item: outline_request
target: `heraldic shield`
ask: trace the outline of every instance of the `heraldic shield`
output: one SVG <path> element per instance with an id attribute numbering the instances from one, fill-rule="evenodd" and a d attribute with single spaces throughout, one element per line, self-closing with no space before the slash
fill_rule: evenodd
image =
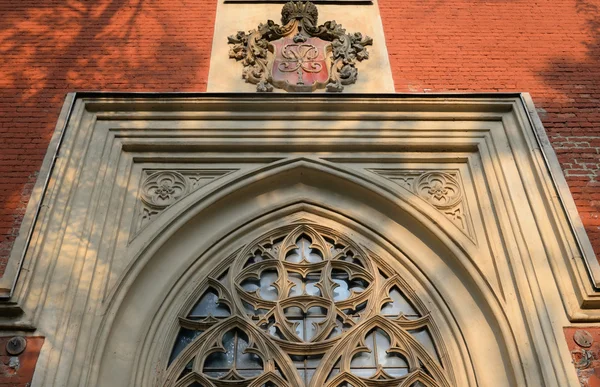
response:
<path id="1" fill-rule="evenodd" d="M 274 58 L 271 70 L 271 78 L 272 84 L 279 88 L 289 91 L 313 91 L 319 88 L 324 88 L 327 84 L 329 80 L 329 68 L 327 58 L 331 51 L 331 43 L 318 38 L 307 38 L 298 35 L 294 38 L 284 38 L 271 42 L 274 49 Z"/>
<path id="2" fill-rule="evenodd" d="M 277 88 L 292 92 L 308 92 L 323 88 L 330 92 L 341 92 L 345 85 L 355 84 L 358 74 L 356 63 L 368 59 L 367 46 L 372 44 L 372 39 L 359 33 L 347 34 L 344 28 L 333 20 L 317 26 L 318 12 L 316 6 L 310 2 L 299 1 L 286 3 L 282 10 L 282 25 L 278 25 L 271 20 L 259 25 L 257 29 L 247 32 L 240 31 L 228 38 L 230 47 L 229 57 L 242 62 L 244 67 L 242 76 L 246 81 L 257 85 L 257 91 L 270 92 Z"/>

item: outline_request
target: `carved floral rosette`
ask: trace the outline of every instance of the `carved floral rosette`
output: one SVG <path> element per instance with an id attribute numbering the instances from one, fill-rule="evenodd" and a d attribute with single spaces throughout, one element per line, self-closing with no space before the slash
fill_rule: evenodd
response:
<path id="1" fill-rule="evenodd" d="M 185 195 L 188 189 L 188 185 L 185 177 L 180 173 L 173 171 L 162 171 L 154 173 L 146 178 L 142 185 L 140 199 L 147 205 L 153 209 L 161 210 L 169 206 Z"/>
<path id="2" fill-rule="evenodd" d="M 231 46 L 229 53 L 229 57 L 242 62 L 243 68 L 242 77 L 249 83 L 256 84 L 258 92 L 271 92 L 276 87 L 285 89 L 289 91 L 312 91 L 316 88 L 325 88 L 330 92 L 342 92 L 345 86 L 355 83 L 358 76 L 357 63 L 369 58 L 369 54 L 365 46 L 373 45 L 372 39 L 359 33 L 346 33 L 345 29 L 334 21 L 329 21 L 317 26 L 318 11 L 315 5 L 308 1 L 304 3 L 299 1 L 286 3 L 282 10 L 282 25 L 277 24 L 271 20 L 259 25 L 257 29 L 248 32 L 240 31 L 228 37 L 228 42 Z M 295 84 L 279 81 L 273 77 L 273 64 L 277 54 L 273 42 L 284 38 L 288 38 L 299 44 L 305 43 L 309 40 L 314 38 L 320 41 L 329 42 L 326 49 L 328 78 L 324 83 L 305 84 L 300 81 Z M 289 61 L 290 57 L 283 54 L 283 61 Z M 302 67 L 302 62 L 297 60 L 298 66 L 294 68 Z M 320 68 L 320 64 L 314 63 L 315 68 Z M 307 72 L 313 72 L 306 67 Z M 305 54 L 313 51 L 307 50 Z M 297 52 L 292 56 L 298 56 Z"/>
<path id="3" fill-rule="evenodd" d="M 442 339 L 426 308 L 402 278 L 380 259 L 333 230 L 317 225 L 299 224 L 280 228 L 247 245 L 240 253 L 219 265 L 198 288 L 196 299 L 179 318 L 180 332 L 176 339 L 163 382 L 163 386 L 324 386 L 328 387 L 355 386 L 449 387 L 451 378 Z"/>
<path id="4" fill-rule="evenodd" d="M 451 208 L 455 206 L 461 201 L 462 197 L 461 188 L 459 183 L 456 178 L 449 174 L 442 172 L 433 171 L 422 174 L 415 182 L 415 190 L 419 196 L 420 196 L 437 208 L 443 210 Z"/>

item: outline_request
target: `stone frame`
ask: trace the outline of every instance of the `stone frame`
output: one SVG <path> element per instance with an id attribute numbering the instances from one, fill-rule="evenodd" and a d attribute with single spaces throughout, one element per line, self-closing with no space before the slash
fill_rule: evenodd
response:
<path id="1" fill-rule="evenodd" d="M 261 230 L 301 216 L 347 230 L 414 278 L 414 287 L 431 298 L 430 310 L 444 322 L 463 374 L 460 385 L 578 386 L 561 327 L 576 322 L 597 323 L 600 315 L 597 287 L 600 269 L 584 231 L 558 163 L 528 94 L 416 95 L 300 95 L 73 93 L 68 95 L 2 282 L 8 302 L 2 307 L 14 315 L 3 318 L 4 331 L 29 330 L 46 337 L 34 379 L 34 385 L 152 385 L 161 372 L 154 369 L 174 326 L 168 324 L 204 274 L 206 263 L 235 252 L 221 247 L 227 242 L 250 238 Z M 204 183 L 164 203 L 156 217 L 143 227 L 134 226 L 143 206 L 141 186 L 157 171 L 171 171 L 183 187 L 191 176 Z M 460 224 L 446 210 L 460 204 L 468 221 Z M 460 193 L 460 200 L 440 201 L 448 187 Z"/>

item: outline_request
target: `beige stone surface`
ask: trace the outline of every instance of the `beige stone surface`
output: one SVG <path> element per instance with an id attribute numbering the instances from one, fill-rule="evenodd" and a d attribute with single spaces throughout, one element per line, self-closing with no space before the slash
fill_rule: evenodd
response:
<path id="1" fill-rule="evenodd" d="M 49 169 L 54 149 L 50 149 L 43 170 L 50 173 L 48 185 L 12 300 L 25 311 L 25 317 L 46 339 L 34 378 L 35 386 L 162 386 L 168 357 L 179 326 L 178 318 L 193 302 L 209 271 L 259 235 L 303 219 L 338 231 L 391 264 L 425 303 L 440 330 L 449 363 L 448 376 L 459 386 L 579 386 L 561 328 L 576 323 L 599 326 L 600 304 L 591 279 L 598 278 L 586 236 L 582 233 L 566 186 L 540 123 L 526 113 L 534 111 L 527 96 L 468 97 L 450 96 L 410 96 L 346 98 L 280 95 L 271 97 L 214 95 L 165 97 L 79 94 L 71 114 L 61 116 L 68 124 L 54 168 Z M 153 196 L 162 185 L 172 189 L 168 195 Z M 20 251 L 14 250 L 10 263 L 17 262 Z M 43 190 L 43 175 L 35 188 Z"/>
<path id="2" fill-rule="evenodd" d="M 238 4 L 225 3 L 219 0 L 217 11 L 207 90 L 209 92 L 256 92 L 256 86 L 245 82 L 242 78 L 242 64 L 234 59 L 229 59 L 229 47 L 227 37 L 234 34 L 238 31 L 247 31 L 255 29 L 260 24 L 270 19 L 281 25 L 281 10 L 284 4 L 253 4 L 242 7 Z M 358 63 L 357 67 L 359 72 L 357 83 L 345 87 L 344 93 L 386 93 L 395 91 L 378 5 L 376 0 L 370 5 L 317 5 L 319 12 L 319 25 L 329 20 L 334 20 L 342 25 L 348 33 L 360 32 L 373 38 L 374 44 L 368 47 L 369 59 Z M 274 92 L 286 92 L 276 88 Z"/>

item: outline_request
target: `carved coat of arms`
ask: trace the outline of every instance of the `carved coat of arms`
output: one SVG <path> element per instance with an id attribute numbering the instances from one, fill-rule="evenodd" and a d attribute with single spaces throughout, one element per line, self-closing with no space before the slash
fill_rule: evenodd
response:
<path id="1" fill-rule="evenodd" d="M 264 92 L 273 91 L 274 87 L 293 92 L 308 92 L 323 88 L 331 92 L 342 92 L 344 85 L 355 84 L 358 74 L 355 62 L 368 59 L 368 52 L 365 47 L 372 44 L 372 39 L 359 33 L 349 34 L 336 21 L 328 21 L 317 27 L 318 12 L 316 6 L 309 2 L 299 2 L 286 3 L 282 10 L 282 26 L 268 20 L 266 24 L 260 24 L 257 29 L 247 32 L 240 31 L 228 38 L 231 48 L 228 56 L 242 62 L 244 67 L 242 77 L 248 82 L 257 85 L 257 91 Z"/>

